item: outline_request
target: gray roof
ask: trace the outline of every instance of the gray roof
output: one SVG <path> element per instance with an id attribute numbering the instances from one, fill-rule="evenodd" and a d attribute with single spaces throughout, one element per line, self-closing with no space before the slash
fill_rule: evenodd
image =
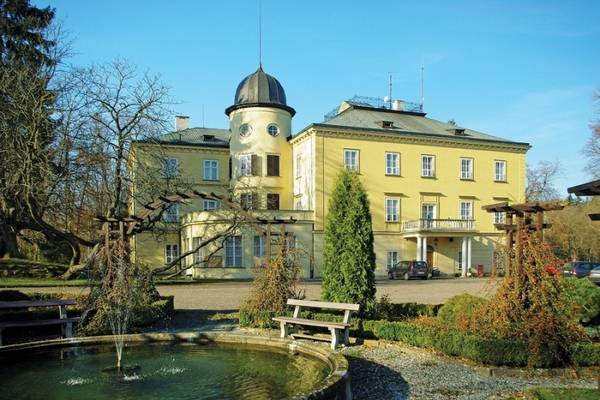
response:
<path id="1" fill-rule="evenodd" d="M 274 77 L 264 72 L 261 65 L 257 70 L 243 79 L 238 86 L 236 91 L 233 105 L 226 109 L 226 114 L 229 115 L 231 111 L 241 108 L 253 106 L 270 106 L 284 109 L 290 112 L 293 116 L 295 112 L 292 107 L 287 106 L 285 91 L 279 81 Z"/>
<path id="2" fill-rule="evenodd" d="M 384 131 L 388 133 L 409 134 L 420 134 L 424 135 L 449 137 L 460 140 L 479 140 L 524 145 L 528 146 L 527 143 L 516 142 L 470 129 L 464 128 L 452 123 L 447 123 L 428 118 L 422 112 L 398 111 L 370 107 L 348 101 L 343 103 L 338 114 L 323 123 L 314 125 L 334 126 Z M 388 122 L 384 126 L 384 121 Z"/>
<path id="3" fill-rule="evenodd" d="M 195 146 L 223 148 L 229 148 L 229 130 L 225 129 L 205 128 L 189 128 L 183 130 L 166 133 L 159 136 L 156 141 L 151 140 L 141 141 L 139 142 L 149 142 L 162 144 Z"/>

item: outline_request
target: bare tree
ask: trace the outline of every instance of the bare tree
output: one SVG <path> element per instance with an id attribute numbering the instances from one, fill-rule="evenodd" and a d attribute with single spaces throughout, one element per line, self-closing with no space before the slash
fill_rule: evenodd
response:
<path id="1" fill-rule="evenodd" d="M 546 161 L 540 161 L 535 167 L 527 166 L 527 178 L 526 197 L 527 201 L 543 201 L 556 200 L 560 198 L 560 194 L 553 184 L 555 180 L 561 171 L 561 164 L 557 161 L 552 162 Z"/>
<path id="2" fill-rule="evenodd" d="M 591 126 L 592 133 L 590 137 L 587 142 L 583 152 L 588 159 L 586 170 L 593 176 L 597 179 L 600 179 L 600 120 L 596 120 Z M 596 93 L 595 98 L 596 102 L 600 104 L 600 90 Z"/>

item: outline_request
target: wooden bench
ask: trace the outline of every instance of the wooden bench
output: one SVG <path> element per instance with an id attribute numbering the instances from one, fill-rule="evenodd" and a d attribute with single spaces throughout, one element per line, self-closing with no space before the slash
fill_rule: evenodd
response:
<path id="1" fill-rule="evenodd" d="M 287 304 L 295 307 L 292 317 L 274 317 L 273 320 L 280 323 L 281 333 L 281 338 L 285 338 L 289 335 L 295 338 L 304 338 L 319 339 L 311 335 L 296 333 L 290 333 L 290 329 L 295 329 L 300 326 L 321 327 L 329 329 L 331 336 L 331 347 L 334 351 L 340 342 L 341 335 L 343 331 L 343 340 L 345 345 L 349 345 L 349 333 L 351 314 L 354 311 L 359 311 L 361 305 L 346 303 L 340 303 L 287 299 Z M 302 308 L 308 308 L 324 310 L 329 310 L 344 311 L 343 322 L 323 321 L 299 318 Z"/>
<path id="2" fill-rule="evenodd" d="M 0 301 L 0 310 L 57 307 L 59 312 L 59 318 L 55 319 L 34 320 L 14 321 L 0 321 L 0 346 L 3 346 L 2 337 L 3 329 L 10 328 L 29 327 L 34 326 L 61 325 L 61 333 L 63 337 L 69 338 L 73 336 L 73 324 L 80 322 L 81 318 L 77 317 L 67 318 L 66 306 L 78 304 L 75 300 L 45 300 L 43 301 Z"/>

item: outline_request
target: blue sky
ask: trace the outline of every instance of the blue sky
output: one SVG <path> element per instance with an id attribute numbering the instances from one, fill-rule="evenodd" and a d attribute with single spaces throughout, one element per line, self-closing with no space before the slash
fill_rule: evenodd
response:
<path id="1" fill-rule="evenodd" d="M 420 64 L 425 65 L 425 110 L 431 118 L 445 121 L 452 118 L 460 125 L 510 139 L 532 143 L 527 162 L 534 164 L 541 160 L 559 160 L 564 168 L 556 184 L 565 195 L 567 187 L 590 179 L 583 170 L 585 163 L 581 151 L 590 133 L 589 124 L 600 117 L 600 103 L 594 103 L 593 95 L 600 87 L 600 1 L 311 1 L 288 1 L 262 0 L 263 62 L 265 71 L 277 77 L 285 88 L 289 104 L 298 111 L 292 126 L 295 132 L 313 122 L 320 122 L 325 114 L 345 99 L 358 95 L 384 97 L 388 92 L 388 71 L 393 73 L 394 97 L 410 101 L 420 101 Z M 126 58 L 144 70 L 160 74 L 177 102 L 174 112 L 191 116 L 193 126 L 201 126 L 204 113 L 205 126 L 225 128 L 229 125 L 223 110 L 232 103 L 236 86 L 242 78 L 256 69 L 258 64 L 257 0 L 239 1 L 115 1 L 33 0 L 34 5 L 55 7 L 59 18 L 74 39 L 72 63 L 78 65 L 108 61 L 117 57 Z"/>

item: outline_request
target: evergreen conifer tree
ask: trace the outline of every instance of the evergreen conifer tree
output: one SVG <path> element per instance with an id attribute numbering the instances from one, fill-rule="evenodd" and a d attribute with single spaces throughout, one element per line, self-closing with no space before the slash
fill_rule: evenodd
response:
<path id="1" fill-rule="evenodd" d="M 375 300 L 374 270 L 375 266 L 375 256 L 373 248 L 373 240 L 372 224 L 368 197 L 356 173 L 344 170 L 339 174 L 329 205 L 325 226 L 323 265 L 323 277 L 322 296 L 324 300 L 337 302 L 356 303 L 361 304 L 361 309 L 365 311 L 367 304 Z"/>

